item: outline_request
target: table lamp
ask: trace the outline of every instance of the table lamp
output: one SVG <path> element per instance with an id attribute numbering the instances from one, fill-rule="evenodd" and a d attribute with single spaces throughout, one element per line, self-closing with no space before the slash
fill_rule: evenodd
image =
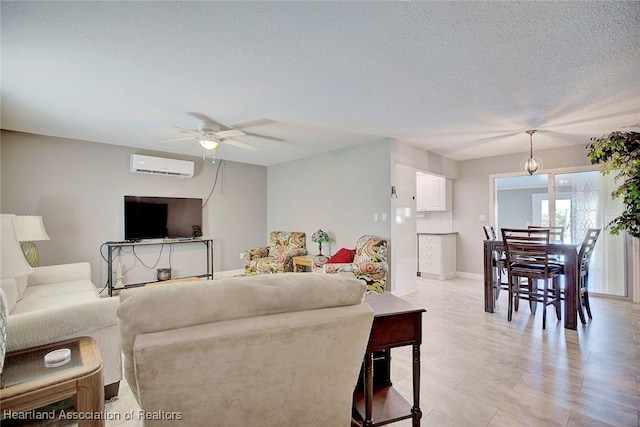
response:
<path id="1" fill-rule="evenodd" d="M 15 215 L 5 214 L 0 214 L 0 279 L 12 278 L 26 275 L 34 271 L 27 263 L 22 252 L 15 232 L 14 223 Z M 3 369 L 6 350 L 6 330 L 7 314 L 5 304 L 5 293 L 0 290 L 0 374 Z"/>
<path id="2" fill-rule="evenodd" d="M 322 256 L 321 249 L 322 251 L 322 242 L 328 242 L 329 238 L 328 234 L 320 229 L 314 233 L 311 238 L 313 242 L 315 242 L 319 244 L 319 256 Z"/>
<path id="3" fill-rule="evenodd" d="M 39 254 L 37 246 L 32 242 L 37 241 L 51 240 L 47 234 L 44 227 L 43 221 L 41 216 L 37 216 L 17 215 L 14 220 L 15 228 L 17 237 L 25 257 L 30 266 L 35 267 L 39 267 Z"/>

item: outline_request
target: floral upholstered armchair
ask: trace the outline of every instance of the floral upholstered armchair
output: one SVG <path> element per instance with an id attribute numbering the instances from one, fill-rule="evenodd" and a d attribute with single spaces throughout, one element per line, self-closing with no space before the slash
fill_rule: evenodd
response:
<path id="1" fill-rule="evenodd" d="M 387 252 L 387 241 L 381 237 L 370 235 L 366 235 L 359 238 L 356 243 L 355 254 L 352 263 L 331 263 L 331 258 L 323 267 L 324 273 L 352 272 L 357 279 L 364 281 L 367 285 L 368 292 L 374 292 L 383 293 L 385 289 L 387 273 L 388 273 Z"/>
<path id="2" fill-rule="evenodd" d="M 307 255 L 306 242 L 306 234 L 302 232 L 274 231 L 270 233 L 269 246 L 250 249 L 242 253 L 245 261 L 245 274 L 250 275 L 256 275 L 262 273 L 281 273 L 293 271 L 293 256 Z"/>

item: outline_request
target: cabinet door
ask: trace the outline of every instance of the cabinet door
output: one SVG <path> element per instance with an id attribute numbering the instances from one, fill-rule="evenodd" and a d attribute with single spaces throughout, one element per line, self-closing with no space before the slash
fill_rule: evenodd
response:
<path id="1" fill-rule="evenodd" d="M 417 211 L 447 211 L 451 209 L 451 182 L 445 178 L 418 173 L 416 180 L 417 199 L 416 206 Z"/>
<path id="2" fill-rule="evenodd" d="M 445 211 L 446 182 L 445 178 L 435 177 L 426 177 L 425 204 L 425 209 L 429 211 Z"/>

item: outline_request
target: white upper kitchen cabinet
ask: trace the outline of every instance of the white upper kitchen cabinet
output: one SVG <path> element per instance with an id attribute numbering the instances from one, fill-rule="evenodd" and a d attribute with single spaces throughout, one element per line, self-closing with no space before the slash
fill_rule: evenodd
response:
<path id="1" fill-rule="evenodd" d="M 416 211 L 451 211 L 451 180 L 440 177 L 417 172 L 416 179 L 416 190 L 417 194 L 416 201 Z"/>

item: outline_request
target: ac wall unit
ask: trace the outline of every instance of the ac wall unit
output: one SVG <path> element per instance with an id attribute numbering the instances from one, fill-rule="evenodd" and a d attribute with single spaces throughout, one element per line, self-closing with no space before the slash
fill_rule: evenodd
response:
<path id="1" fill-rule="evenodd" d="M 136 154 L 131 154 L 130 159 L 130 172 L 133 173 L 170 176 L 182 178 L 191 178 L 194 174 L 194 162 L 174 159 L 148 156 Z"/>

